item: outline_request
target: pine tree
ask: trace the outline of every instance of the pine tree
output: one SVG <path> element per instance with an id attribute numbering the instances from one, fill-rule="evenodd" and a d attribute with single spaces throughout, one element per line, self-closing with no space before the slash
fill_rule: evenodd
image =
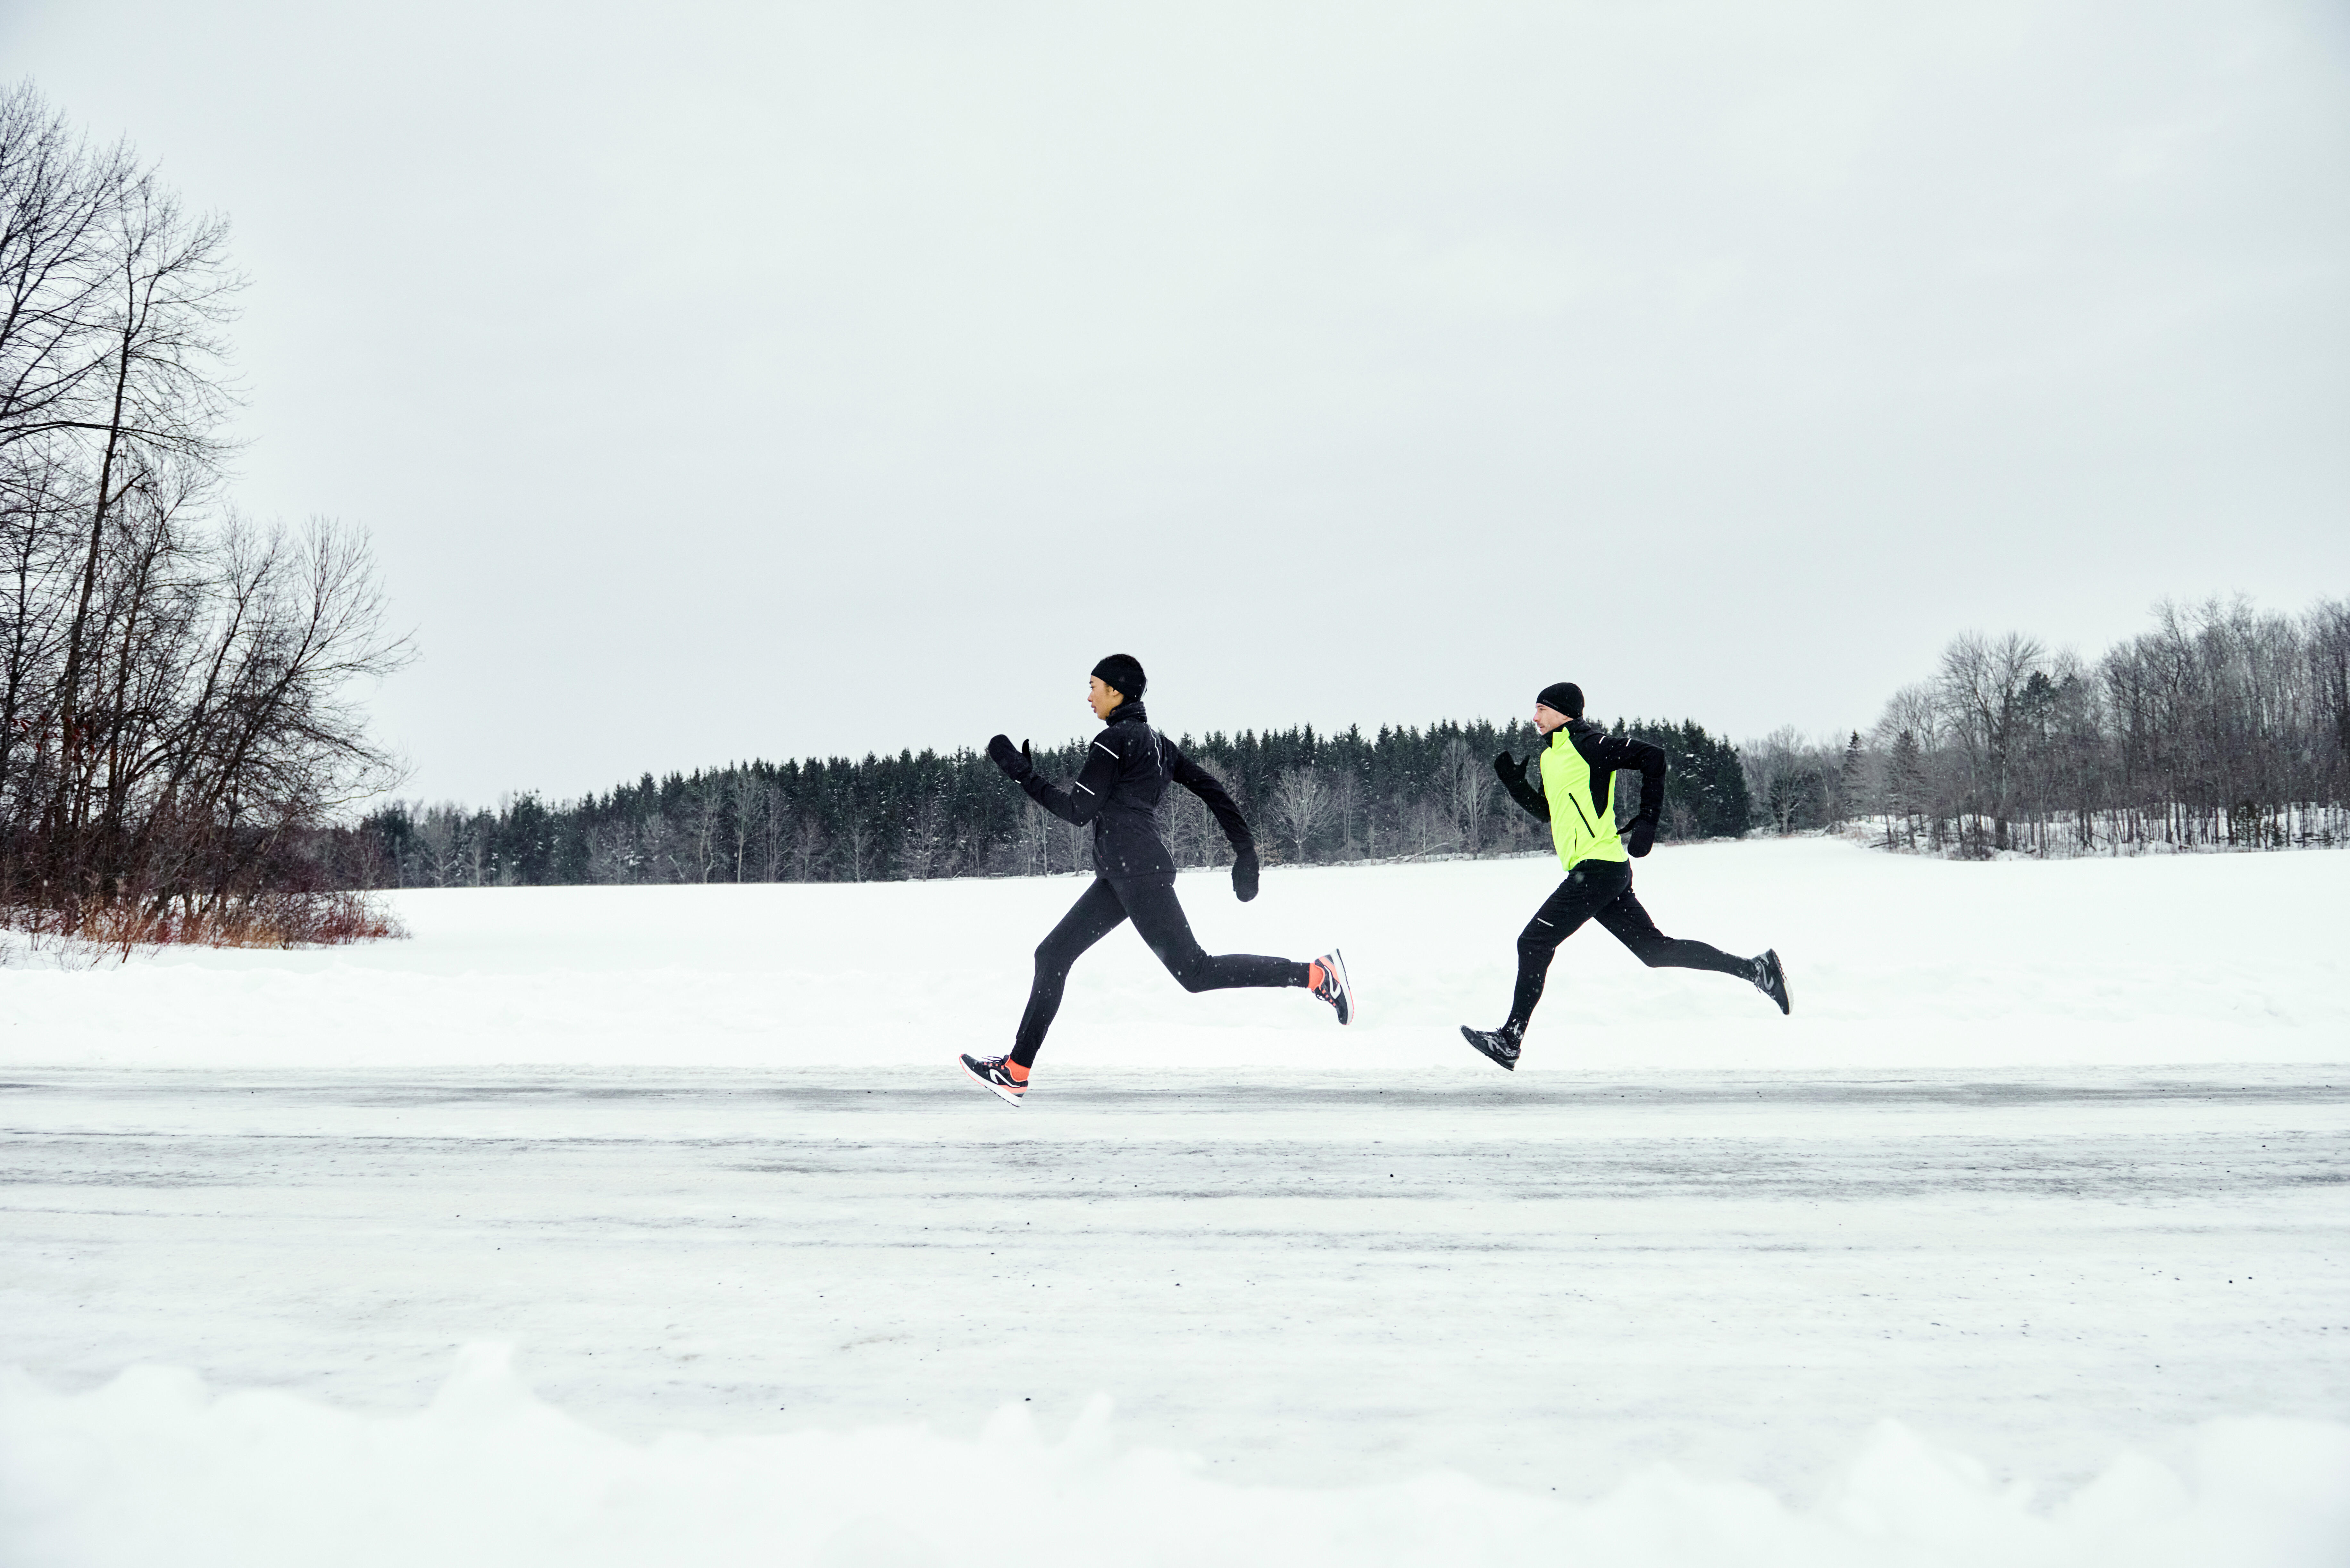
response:
<path id="1" fill-rule="evenodd" d="M 1915 848 L 1915 815 L 1922 776 L 1921 751 L 1913 730 L 1903 728 L 1897 736 L 1892 750 L 1888 779 L 1889 810 L 1899 815 L 1906 846 Z M 1890 825 L 1888 821 L 1888 848 L 1890 845 Z"/>
<path id="2" fill-rule="evenodd" d="M 1838 784 L 1839 815 L 1845 817 L 1864 815 L 1866 805 L 1866 761 L 1858 732 L 1856 729 L 1850 734 L 1839 771 Z"/>

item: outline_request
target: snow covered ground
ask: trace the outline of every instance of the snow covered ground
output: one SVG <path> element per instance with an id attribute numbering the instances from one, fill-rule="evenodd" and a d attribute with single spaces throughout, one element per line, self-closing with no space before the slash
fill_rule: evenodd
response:
<path id="1" fill-rule="evenodd" d="M 1028 1106 L 1003 1107 L 942 1068 L 954 1049 L 1002 1045 L 1024 988 L 1025 956 L 1076 882 L 407 894 L 414 940 L 339 954 L 190 954 L 93 970 L 9 965 L 0 1128 L 0 1562 L 379 1562 L 2326 1563 L 2350 1556 L 2350 855 L 1954 866 L 1814 842 L 1660 850 L 1638 880 L 1666 930 L 1787 955 L 1796 1016 L 1719 977 L 1642 971 L 1595 929 L 1565 949 L 1523 1073 L 1495 1072 L 1452 1033 L 1503 1010 L 1513 933 L 1554 878 L 1536 860 L 1271 874 L 1253 906 L 1196 877 L 1183 892 L 1211 947 L 1349 954 L 1366 1019 L 1345 1032 L 1300 993 L 1185 996 L 1125 932 L 1080 967 Z"/>
<path id="2" fill-rule="evenodd" d="M 1953 865 L 1815 840 L 1663 848 L 1638 865 L 1637 888 L 1663 929 L 1745 953 L 1774 945 L 1787 960 L 1798 1009 L 1784 1020 L 1749 990 L 1716 976 L 1643 970 L 1601 930 L 1582 932 L 1561 952 L 1523 1071 L 2340 1062 L 2350 1051 L 2350 852 Z M 138 1065 L 708 1064 L 842 1068 L 951 1060 L 956 1050 L 1003 1050 L 1025 997 L 1033 947 L 1082 890 L 1076 877 L 931 883 L 429 891 L 397 897 L 413 940 L 302 953 L 190 952 L 72 972 L 19 955 L 8 969 L 0 1063 Z M 1297 993 L 1184 994 L 1128 930 L 1106 940 L 1079 968 L 1044 1062 L 1048 1086 L 1107 1065 L 1392 1066 L 1473 1078 L 1492 1070 L 1456 1044 L 1460 1023 L 1497 1023 L 1507 1010 L 1514 936 L 1558 878 L 1555 859 L 1270 871 L 1254 904 L 1236 903 L 1222 873 L 1187 874 L 1180 891 L 1205 946 L 1306 958 L 1339 944 L 1361 993 L 1363 1018 L 1346 1032 Z"/>

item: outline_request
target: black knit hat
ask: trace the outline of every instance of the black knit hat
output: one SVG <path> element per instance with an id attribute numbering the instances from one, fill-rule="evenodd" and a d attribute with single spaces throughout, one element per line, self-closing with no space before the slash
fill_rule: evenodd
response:
<path id="1" fill-rule="evenodd" d="M 1585 711 L 1585 697 L 1579 686 L 1571 682 L 1559 682 L 1544 687 L 1537 696 L 1537 702 L 1572 718 L 1581 718 Z"/>
<path id="2" fill-rule="evenodd" d="M 1105 657 L 1089 672 L 1128 701 L 1139 701 L 1143 696 L 1147 678 L 1139 662 L 1130 655 L 1119 653 Z"/>

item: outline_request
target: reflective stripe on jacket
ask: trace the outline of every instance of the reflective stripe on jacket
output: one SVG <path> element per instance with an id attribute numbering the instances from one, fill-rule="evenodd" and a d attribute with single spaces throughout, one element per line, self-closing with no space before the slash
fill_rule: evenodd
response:
<path id="1" fill-rule="evenodd" d="M 1176 867 L 1156 828 L 1155 811 L 1170 782 L 1182 784 L 1201 798 L 1221 826 L 1236 854 L 1253 854 L 1253 838 L 1240 811 L 1216 777 L 1190 760 L 1149 726 L 1143 703 L 1131 700 L 1113 711 L 1089 745 L 1081 769 L 1070 788 L 1061 789 L 1032 771 L 1019 787 L 1052 814 L 1076 826 L 1092 825 L 1095 870 L 1107 877 L 1172 875 Z"/>

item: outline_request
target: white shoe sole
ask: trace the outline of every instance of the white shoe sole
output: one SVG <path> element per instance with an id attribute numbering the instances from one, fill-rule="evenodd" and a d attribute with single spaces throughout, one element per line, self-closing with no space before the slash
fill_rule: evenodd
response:
<path id="1" fill-rule="evenodd" d="M 1340 999 L 1343 1005 L 1338 1009 L 1341 1025 L 1350 1025 L 1357 1017 L 1357 1010 L 1342 953 L 1334 948 L 1328 955 L 1336 971 Z"/>
<path id="2" fill-rule="evenodd" d="M 1022 1105 L 1024 1101 L 1024 1093 L 1014 1093 L 972 1071 L 959 1056 L 957 1065 L 973 1082 L 987 1089 L 1003 1101 L 1015 1106 Z"/>
<path id="3" fill-rule="evenodd" d="M 1461 1030 L 1464 1040 L 1483 1058 L 1507 1071 L 1514 1072 L 1518 1058 L 1500 1056 L 1490 1050 L 1476 1037 L 1479 1032 L 1474 1031 L 1464 1025 Z"/>

